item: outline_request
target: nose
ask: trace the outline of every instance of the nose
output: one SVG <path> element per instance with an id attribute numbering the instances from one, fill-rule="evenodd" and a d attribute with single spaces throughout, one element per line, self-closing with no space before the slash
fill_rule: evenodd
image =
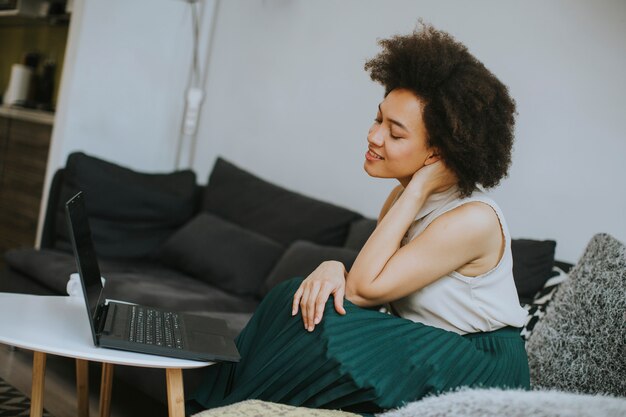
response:
<path id="1" fill-rule="evenodd" d="M 368 133 L 368 141 L 369 143 L 378 147 L 382 147 L 384 142 L 383 130 L 381 129 L 381 125 L 377 123 L 374 123 L 370 129 Z"/>

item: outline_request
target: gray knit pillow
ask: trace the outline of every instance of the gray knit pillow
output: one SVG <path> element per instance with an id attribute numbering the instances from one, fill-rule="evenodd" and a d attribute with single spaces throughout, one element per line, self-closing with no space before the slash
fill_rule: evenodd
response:
<path id="1" fill-rule="evenodd" d="M 623 417 L 626 412 L 626 399 L 607 396 L 596 396 L 561 392 L 552 390 L 546 391 L 533 391 L 490 389 L 472 389 L 464 388 L 457 391 L 449 392 L 436 396 L 430 396 L 418 401 L 412 402 L 404 407 L 375 415 L 381 417 L 475 417 L 496 416 L 519 417 Z"/>
<path id="2" fill-rule="evenodd" d="M 592 238 L 579 262 L 570 272 L 570 278 L 562 284 L 547 309 L 545 317 L 537 324 L 527 345 L 532 386 L 588 393 L 603 393 L 623 396 L 626 392 L 626 246 L 608 234 L 598 234 Z"/>

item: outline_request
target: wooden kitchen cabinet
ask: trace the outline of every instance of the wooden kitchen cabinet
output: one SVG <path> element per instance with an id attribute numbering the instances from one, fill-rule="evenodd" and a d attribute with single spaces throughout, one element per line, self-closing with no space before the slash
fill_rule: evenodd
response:
<path id="1" fill-rule="evenodd" d="M 6 250 L 18 247 L 34 247 L 48 155 L 52 130 L 52 124 L 0 115 L 0 253 L 4 254 Z"/>

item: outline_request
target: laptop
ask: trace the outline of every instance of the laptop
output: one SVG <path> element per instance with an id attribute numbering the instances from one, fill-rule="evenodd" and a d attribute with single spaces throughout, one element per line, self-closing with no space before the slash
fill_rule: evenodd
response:
<path id="1" fill-rule="evenodd" d="M 94 342 L 95 346 L 200 361 L 224 361 L 239 362 L 240 356 L 235 344 L 229 334 L 227 325 L 224 320 L 158 309 L 125 302 L 121 300 L 113 301 L 104 299 L 105 280 L 101 280 L 101 275 L 91 235 L 88 219 L 85 208 L 83 192 L 79 192 L 66 203 L 66 211 L 69 232 L 71 239 Z"/>

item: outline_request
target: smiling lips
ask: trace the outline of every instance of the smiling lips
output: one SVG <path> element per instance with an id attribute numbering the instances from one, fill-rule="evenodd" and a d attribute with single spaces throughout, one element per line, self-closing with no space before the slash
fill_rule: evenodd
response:
<path id="1" fill-rule="evenodd" d="M 370 149 L 369 148 L 365 155 L 366 159 L 369 161 L 384 160 L 384 158 Z"/>

